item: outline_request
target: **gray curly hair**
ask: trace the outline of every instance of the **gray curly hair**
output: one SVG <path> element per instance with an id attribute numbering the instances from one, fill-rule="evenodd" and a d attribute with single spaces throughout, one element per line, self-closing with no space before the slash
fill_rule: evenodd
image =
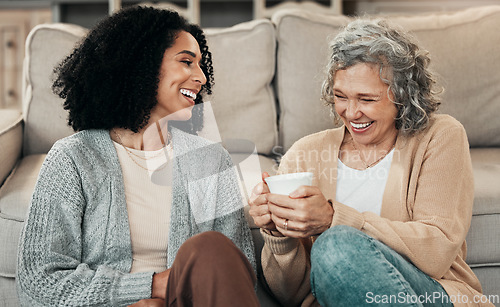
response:
<path id="1" fill-rule="evenodd" d="M 392 92 L 398 112 L 396 119 L 396 128 L 405 134 L 410 135 L 423 130 L 428 124 L 430 115 L 438 109 L 441 100 L 435 95 L 443 90 L 437 87 L 435 76 L 428 69 L 430 59 L 427 51 L 420 49 L 409 34 L 390 25 L 384 20 L 357 19 L 346 26 L 330 43 L 331 56 L 327 69 L 327 77 L 323 84 L 322 91 L 322 98 L 330 108 L 338 121 L 339 117 L 334 110 L 334 95 L 333 88 L 336 72 L 347 68 L 359 63 L 369 63 L 379 65 L 381 80 L 389 86 L 388 90 Z"/>

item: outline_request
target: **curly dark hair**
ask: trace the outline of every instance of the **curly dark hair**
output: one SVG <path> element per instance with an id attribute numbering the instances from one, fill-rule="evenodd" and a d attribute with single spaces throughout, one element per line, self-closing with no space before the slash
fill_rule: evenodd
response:
<path id="1" fill-rule="evenodd" d="M 198 41 L 202 57 L 200 65 L 207 79 L 196 100 L 196 104 L 202 103 L 202 93 L 206 92 L 210 95 L 213 84 L 213 75 L 212 58 L 203 32 L 199 26 L 189 23 L 175 11 L 135 6 L 125 8 L 101 21 L 90 31 L 79 45 L 54 69 L 55 80 L 52 86 L 53 91 L 64 100 L 64 109 L 69 111 L 68 124 L 76 131 L 88 129 L 111 129 L 116 127 L 129 129 L 136 132 L 145 127 L 149 120 L 151 111 L 157 103 L 157 93 L 160 75 L 160 69 L 165 50 L 171 47 L 180 31 L 187 31 Z M 193 127 L 193 123 L 202 123 L 202 108 L 194 108 L 191 120 L 191 129 L 185 128 L 194 132 L 201 130 L 201 126 Z M 182 123 L 184 127 L 190 123 Z"/>

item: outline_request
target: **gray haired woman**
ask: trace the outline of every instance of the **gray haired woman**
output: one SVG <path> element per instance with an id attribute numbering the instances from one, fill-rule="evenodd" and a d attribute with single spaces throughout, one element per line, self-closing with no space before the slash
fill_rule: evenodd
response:
<path id="1" fill-rule="evenodd" d="M 428 69 L 429 57 L 408 34 L 384 22 L 359 19 L 349 24 L 331 43 L 332 54 L 323 88 L 323 98 L 344 126 L 304 137 L 293 145 L 280 162 L 279 173 L 314 172 L 313 185 L 300 187 L 289 195 L 271 194 L 264 181 L 256 186 L 250 202 L 250 213 L 262 231 L 265 241 L 262 258 L 265 279 L 278 299 L 285 305 L 359 306 L 369 304 L 427 305 L 440 306 L 488 304 L 477 278 L 465 262 L 466 248 L 465 238 L 471 221 L 473 198 L 473 178 L 467 137 L 463 126 L 450 116 L 435 114 L 440 102 L 436 95 L 436 81 Z"/>

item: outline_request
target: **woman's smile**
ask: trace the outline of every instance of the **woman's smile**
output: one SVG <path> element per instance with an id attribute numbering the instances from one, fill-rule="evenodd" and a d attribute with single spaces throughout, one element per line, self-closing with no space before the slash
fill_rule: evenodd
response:
<path id="1" fill-rule="evenodd" d="M 371 127 L 374 122 L 375 121 L 369 121 L 371 122 L 361 123 L 349 122 L 351 126 L 352 131 L 358 133 L 362 133 L 366 131 Z"/>
<path id="2" fill-rule="evenodd" d="M 188 120 L 191 116 L 191 110 L 202 87 L 207 80 L 201 67 L 202 55 L 196 40 L 189 32 L 181 31 L 178 34 L 174 44 L 169 48 L 165 52 L 160 71 L 160 78 L 157 97 L 158 103 L 151 113 L 151 121 L 156 121 L 173 114 L 169 119 L 182 120 Z"/>
<path id="3" fill-rule="evenodd" d="M 333 89 L 335 96 L 335 110 L 342 120 L 355 141 L 362 146 L 377 146 L 383 144 L 393 144 L 398 132 L 396 128 L 395 121 L 398 112 L 396 106 L 391 98 L 391 93 L 387 84 L 381 80 L 379 66 L 367 63 L 360 63 L 338 71 L 336 72 Z"/>

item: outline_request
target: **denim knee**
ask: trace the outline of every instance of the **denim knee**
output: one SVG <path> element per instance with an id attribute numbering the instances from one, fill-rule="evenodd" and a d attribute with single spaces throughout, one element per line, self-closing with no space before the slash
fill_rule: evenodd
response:
<path id="1" fill-rule="evenodd" d="M 311 255 L 311 272 L 310 276 L 311 288 L 313 295 L 321 301 L 320 297 L 324 291 L 331 293 L 336 291 L 333 285 L 337 284 L 336 280 L 341 280 L 346 283 L 349 278 L 356 278 L 350 271 L 351 266 L 356 266 L 356 262 L 365 262 L 366 260 L 363 256 L 362 250 L 366 248 L 370 243 L 371 238 L 362 232 L 352 227 L 343 225 L 337 225 L 322 233 L 312 246 Z"/>
<path id="2" fill-rule="evenodd" d="M 357 254 L 360 249 L 370 243 L 370 237 L 359 230 L 349 226 L 343 225 L 339 225 L 331 228 L 326 231 L 321 235 L 318 238 L 313 245 L 311 253 L 311 262 L 316 262 L 319 264 L 326 265 L 331 264 L 332 261 L 336 262 L 346 260 L 352 263 L 353 260 L 350 256 Z"/>

